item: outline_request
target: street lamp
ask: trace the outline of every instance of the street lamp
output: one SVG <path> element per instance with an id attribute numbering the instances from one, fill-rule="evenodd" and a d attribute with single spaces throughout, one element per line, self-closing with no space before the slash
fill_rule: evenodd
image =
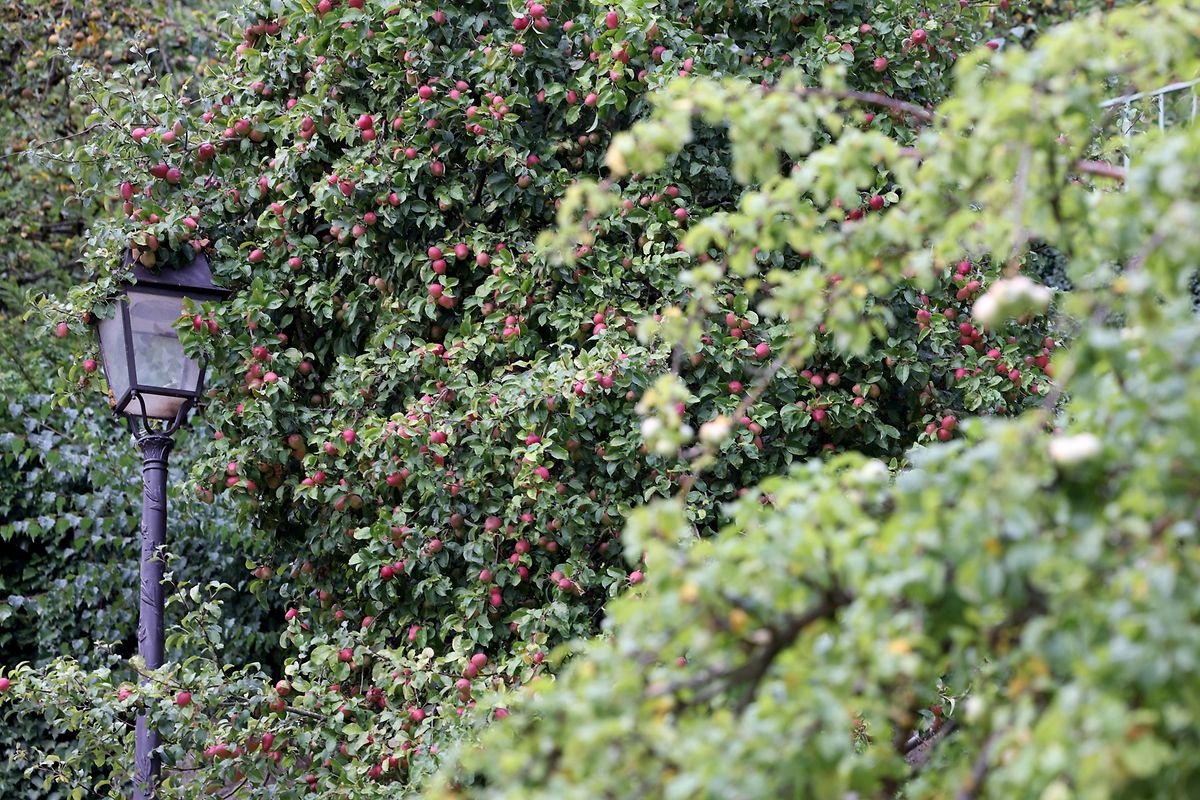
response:
<path id="1" fill-rule="evenodd" d="M 167 460 L 173 445 L 173 433 L 185 422 L 189 410 L 197 404 L 202 393 L 205 365 L 185 355 L 175 325 L 184 312 L 184 299 L 216 301 L 228 297 L 228 291 L 214 286 L 207 259 L 199 252 L 188 266 L 151 273 L 126 254 L 124 264 L 132 267 L 134 283 L 123 284 L 114 315 L 97 323 L 101 357 L 114 413 L 126 416 L 143 456 L 143 509 L 142 514 L 138 638 L 138 651 L 149 671 L 162 666 L 164 648 L 163 589 L 164 564 L 160 551 L 166 542 Z M 159 744 L 158 732 L 151 730 L 144 712 L 137 718 L 134 800 L 154 798 L 160 764 L 155 752 Z"/>

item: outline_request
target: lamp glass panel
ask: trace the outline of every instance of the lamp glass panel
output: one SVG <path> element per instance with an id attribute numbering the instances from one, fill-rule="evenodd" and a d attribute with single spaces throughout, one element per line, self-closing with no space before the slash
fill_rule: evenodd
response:
<path id="1" fill-rule="evenodd" d="M 141 403 L 136 396 L 130 400 L 124 410 L 127 415 L 137 418 L 142 416 L 142 404 L 144 403 L 146 416 L 153 419 L 174 420 L 181 406 L 186 402 L 187 398 L 158 394 L 148 391 L 140 391 Z"/>
<path id="2" fill-rule="evenodd" d="M 173 390 L 194 397 L 198 389 L 200 365 L 185 354 L 174 326 L 183 314 L 183 297 L 141 291 L 130 289 L 127 295 L 137 384 L 144 396 L 155 388 Z M 174 403 L 176 411 L 182 402 Z"/>
<path id="3" fill-rule="evenodd" d="M 119 305 L 116 313 L 112 318 L 99 321 L 99 328 L 102 362 L 104 366 L 106 378 L 114 401 L 119 401 L 122 396 L 130 387 L 130 379 L 128 367 L 127 343 L 125 336 L 124 319 L 125 307 Z"/>

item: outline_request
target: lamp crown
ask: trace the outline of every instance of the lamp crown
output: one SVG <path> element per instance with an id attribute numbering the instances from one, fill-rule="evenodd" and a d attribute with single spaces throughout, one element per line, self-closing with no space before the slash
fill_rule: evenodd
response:
<path id="1" fill-rule="evenodd" d="M 144 288 L 166 290 L 181 293 L 188 296 L 195 294 L 201 299 L 223 299 L 229 296 L 230 291 L 214 285 L 211 270 L 206 256 L 198 250 L 192 260 L 184 267 L 168 267 L 153 271 L 145 267 L 134 259 L 131 251 L 126 251 L 123 262 L 126 267 L 132 266 L 132 272 L 136 285 Z"/>

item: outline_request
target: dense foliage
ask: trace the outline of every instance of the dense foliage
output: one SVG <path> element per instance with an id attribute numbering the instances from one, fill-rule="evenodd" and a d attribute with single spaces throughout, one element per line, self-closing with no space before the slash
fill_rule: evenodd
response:
<path id="1" fill-rule="evenodd" d="M 667 528 L 715 535 L 726 503 L 812 456 L 857 451 L 899 465 L 910 445 L 955 439 L 963 416 L 1056 405 L 1049 361 L 1062 338 L 1032 313 L 1010 328 L 969 319 L 972 306 L 1002 272 L 1019 268 L 1025 248 L 998 246 L 1002 222 L 973 239 L 972 220 L 1013 199 L 986 178 L 1010 173 L 1012 153 L 987 136 L 964 138 L 967 154 L 915 133 L 945 94 L 956 57 L 1016 22 L 1003 7 L 893 5 L 874 13 L 866 3 L 664 4 L 449 5 L 278 0 L 246 5 L 225 66 L 192 87 L 166 81 L 147 89 L 84 68 L 78 85 L 96 104 L 86 155 L 109 162 L 93 189 L 122 214 L 93 228 L 88 259 L 101 271 L 96 283 L 39 307 L 49 325 L 77 334 L 106 313 L 126 247 L 148 266 L 170 266 L 202 247 L 235 298 L 201 310 L 182 329 L 187 346 L 210 357 L 216 379 L 205 415 L 215 429 L 188 490 L 238 514 L 238 527 L 272 550 L 254 585 L 288 601 L 285 675 L 229 665 L 215 603 L 199 590 L 182 632 L 193 653 L 140 689 L 69 664 L 48 675 L 21 670 L 11 693 L 44 707 L 46 690 L 83 746 L 57 768 L 69 785 L 97 763 L 124 779 L 131 712 L 147 703 L 165 736 L 166 798 L 220 789 L 232 796 L 399 796 L 476 722 L 505 714 L 492 693 L 542 675 L 553 647 L 596 631 L 610 596 L 673 570 L 675 555 L 641 564 L 645 524 L 624 522 L 646 499 L 676 496 Z M 1090 146 L 1083 108 L 1109 77 L 1098 64 L 1096 84 L 1080 93 L 1068 133 Z M 1015 228 L 1058 243 L 1024 216 L 1057 218 L 1031 189 Z M 83 352 L 64 375 L 72 386 L 99 388 Z M 951 104 L 944 112 L 965 128 L 977 112 Z M 1019 98 L 1007 102 L 1007 133 L 1019 127 Z M 985 69 L 973 60 L 965 99 Z M 963 128 L 929 126 L 951 142 Z M 1028 165 L 1027 179 L 1061 180 Z M 867 786 L 887 770 L 865 767 Z M 636 139 L 612 137 L 633 124 Z M 1047 136 L 1046 124 L 1018 136 Z"/>
<path id="2" fill-rule="evenodd" d="M 116 67 L 149 58 L 155 69 L 189 74 L 204 66 L 206 41 L 198 13 L 204 3 L 156 3 L 121 9 L 92 0 L 67 2 L 6 3 L 0 10 L 0 171 L 0 397 L 0 582 L 0 654 L 7 665 L 27 661 L 41 666 L 67 656 L 85 668 L 100 668 L 135 651 L 140 461 L 127 431 L 104 413 L 102 403 L 64 406 L 53 397 L 58 368 L 72 359 L 79 345 L 48 335 L 39 318 L 29 316 L 26 293 L 60 288 L 83 279 L 82 233 L 92 214 L 105 210 L 97 195 L 77 193 L 93 165 L 77 151 L 89 134 L 86 96 L 73 93 L 68 78 L 76 64 L 89 63 L 107 75 Z M 244 589 L 251 574 L 245 562 L 262 549 L 232 524 L 232 516 L 175 499 L 171 534 L 175 544 L 171 587 L 219 580 Z M 76 741 L 45 714 L 11 714 L 0 727 L 0 798 L 49 800 L 66 795 L 49 770 L 25 771 L 52 756 L 75 758 Z M 225 593 L 228 604 L 220 626 L 233 645 L 226 656 L 233 661 L 275 663 L 278 622 L 266 619 L 267 607 L 249 594 Z M 195 437 L 180 442 L 175 463 L 191 460 Z M 136 677 L 128 665 L 118 666 L 116 680 Z M 171 620 L 179 620 L 182 609 L 172 608 Z"/>
<path id="3" fill-rule="evenodd" d="M 35 341 L 42 335 L 6 321 L 7 344 L 26 355 L 0 372 L 0 392 L 6 399 L 0 414 L 0 472 L 8 477 L 0 492 L 0 650 L 9 663 L 27 661 L 42 665 L 64 656 L 86 669 L 101 667 L 136 652 L 136 629 L 141 463 L 130 435 L 99 407 L 84 410 L 56 407 L 46 390 L 53 384 L 54 363 L 70 357 L 69 348 Z M 238 535 L 227 512 L 175 499 L 172 518 L 171 592 L 217 580 L 243 589 L 251 577 L 245 560 L 262 549 L 249 535 Z M 8 716 L 0 740 L 0 794 L 6 798 L 56 798 L 51 770 L 26 776 L 25 770 L 41 761 L 40 749 L 66 757 L 76 745 L 71 737 L 56 735 L 53 715 Z M 226 656 L 233 662 L 274 661 L 277 633 L 255 597 L 226 592 L 227 612 L 218 624 L 224 637 L 233 643 Z M 186 463 L 196 448 L 193 438 L 181 441 L 175 461 Z M 190 604 L 180 598 L 167 618 L 176 625 Z M 117 680 L 137 677 L 126 665 L 114 671 Z M 172 658 L 180 659 L 187 651 L 172 647 Z"/>

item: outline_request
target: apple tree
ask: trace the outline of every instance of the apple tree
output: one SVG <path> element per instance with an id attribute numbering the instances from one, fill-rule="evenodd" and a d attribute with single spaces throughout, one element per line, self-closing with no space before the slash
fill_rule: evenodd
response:
<path id="1" fill-rule="evenodd" d="M 90 176 L 89 193 L 113 212 L 90 228 L 87 255 L 97 280 L 36 307 L 45 322 L 81 345 L 62 377 L 83 402 L 96 402 L 103 381 L 88 369 L 87 325 L 109 313 L 127 249 L 145 266 L 166 269 L 202 250 L 234 297 L 218 307 L 194 307 L 180 327 L 186 348 L 209 359 L 214 380 L 204 417 L 212 432 L 186 489 L 196 502 L 220 505 L 267 553 L 252 587 L 286 604 L 282 670 L 230 663 L 222 642 L 204 641 L 222 612 L 217 598 L 199 591 L 178 635 L 197 648 L 140 686 L 72 664 L 54 672 L 17 669 L 10 708 L 44 708 L 49 695 L 84 746 L 57 769 L 105 763 L 116 786 L 126 775 L 131 713 L 146 707 L 164 735 L 164 797 L 221 789 L 233 796 L 406 793 L 476 721 L 505 713 L 488 697 L 546 673 L 554 647 L 598 631 L 611 597 L 655 575 L 623 533 L 632 512 L 654 498 L 680 497 L 680 514 L 702 539 L 722 529 L 726 505 L 793 465 L 858 451 L 899 467 L 912 444 L 956 440 L 964 418 L 1056 404 L 1051 362 L 1064 335 L 1039 315 L 1007 328 L 971 320 L 970 308 L 1021 261 L 962 240 L 955 255 L 907 263 L 901 256 L 940 219 L 908 186 L 929 120 L 952 84 L 959 55 L 1038 24 L 1003 5 L 841 4 L 612 3 L 448 3 L 440 8 L 379 0 L 244 2 L 223 62 L 201 81 L 143 83 L 86 66 L 75 73 L 95 132 L 80 152 L 107 168 Z M 828 229 L 856 242 L 853 254 L 831 247 Z M 877 159 L 832 158 L 862 143 Z M 706 103 L 702 123 L 687 127 L 697 103 Z M 616 135 L 634 125 L 637 145 Z M 919 213 L 926 227 L 900 225 Z"/>

